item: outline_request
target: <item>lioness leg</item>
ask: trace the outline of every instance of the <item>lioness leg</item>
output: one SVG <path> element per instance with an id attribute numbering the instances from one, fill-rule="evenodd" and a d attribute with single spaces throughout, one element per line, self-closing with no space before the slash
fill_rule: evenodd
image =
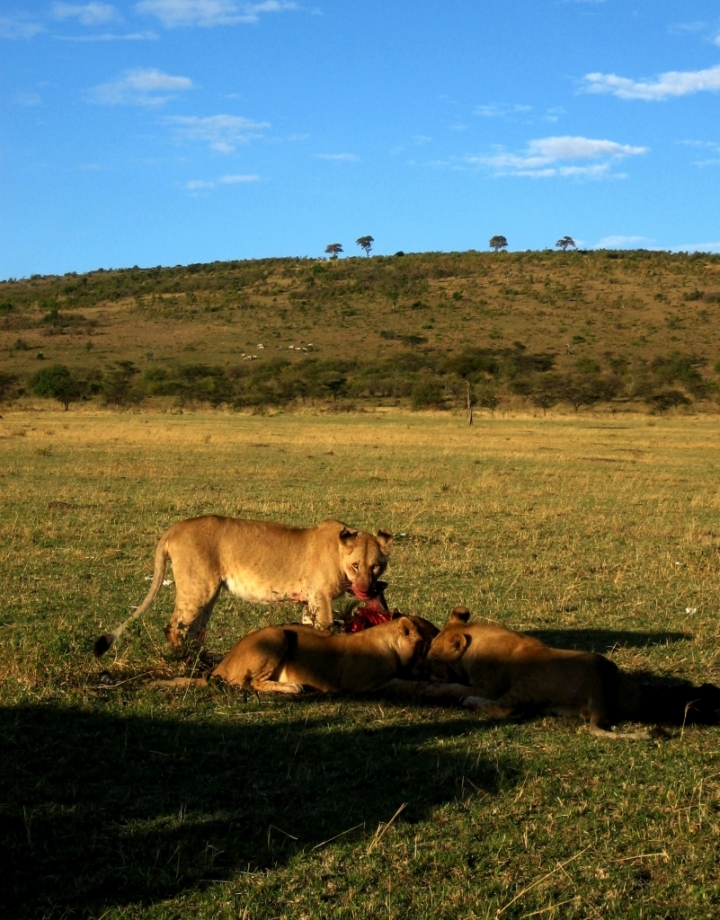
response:
<path id="1" fill-rule="evenodd" d="M 207 677 L 196 678 L 178 677 L 173 679 L 160 679 L 149 682 L 148 686 L 155 687 L 181 687 L 186 688 L 195 686 L 208 687 Z"/>
<path id="2" fill-rule="evenodd" d="M 181 648 L 185 643 L 202 644 L 207 626 L 219 593 L 221 586 L 217 585 L 212 593 L 202 590 L 202 586 L 195 586 L 190 589 L 182 590 L 181 585 L 176 582 L 177 586 L 175 609 L 171 618 L 165 628 L 165 634 L 171 646 L 175 649 Z"/>
<path id="3" fill-rule="evenodd" d="M 303 692 L 303 685 L 296 683 L 287 683 L 275 680 L 259 680 L 253 679 L 250 683 L 250 688 L 255 691 L 260 692 L 265 692 L 289 694 L 298 694 Z"/>
<path id="4" fill-rule="evenodd" d="M 607 721 L 596 713 L 591 713 L 588 723 L 588 729 L 589 733 L 597 737 L 610 738 L 614 740 L 620 739 L 629 740 L 649 740 L 668 737 L 667 733 L 658 727 L 652 729 L 633 732 L 616 732 L 604 727 Z"/>
<path id="5" fill-rule="evenodd" d="M 515 707 L 511 705 L 503 705 L 501 701 L 495 701 L 473 696 L 467 696 L 462 702 L 463 706 L 470 708 L 488 717 L 501 719 L 509 717 L 514 711 Z"/>
<path id="6" fill-rule="evenodd" d="M 427 698 L 446 699 L 453 699 L 463 702 L 470 697 L 472 688 L 466 684 L 452 683 L 433 682 L 427 684 L 423 692 L 423 696 Z"/>
<path id="7" fill-rule="evenodd" d="M 467 685 L 444 683 L 429 682 L 425 680 L 412 680 L 400 678 L 393 678 L 377 689 L 399 695 L 420 697 L 425 699 L 448 700 L 458 700 L 463 701 L 468 695 L 471 688 Z"/>
<path id="8" fill-rule="evenodd" d="M 327 597 L 312 596 L 303 606 L 302 623 L 307 625 L 311 625 L 315 628 L 332 626 L 333 622 L 333 616 L 331 600 Z"/>

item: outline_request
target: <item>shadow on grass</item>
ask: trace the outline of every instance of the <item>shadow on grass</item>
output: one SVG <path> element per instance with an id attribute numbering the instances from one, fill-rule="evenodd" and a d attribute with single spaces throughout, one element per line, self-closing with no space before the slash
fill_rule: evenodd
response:
<path id="1" fill-rule="evenodd" d="M 689 640 L 693 639 L 692 634 L 685 632 L 654 631 L 648 632 L 594 629 L 531 629 L 524 632 L 553 647 L 607 654 L 618 647 L 633 648 L 642 648 Z"/>
<path id="2" fill-rule="evenodd" d="M 14 917 L 98 916 L 113 905 L 148 904 L 235 874 L 284 864 L 298 851 L 307 852 L 358 825 L 352 834 L 371 838 L 380 822 L 387 822 L 401 803 L 409 804 L 397 821 L 415 822 L 428 818 L 434 808 L 459 796 L 464 780 L 489 794 L 515 782 L 515 769 L 501 760 L 470 757 L 432 742 L 469 732 L 467 723 L 415 722 L 367 727 L 324 715 L 304 704 L 274 717 L 231 721 L 210 716 L 193 721 L 50 706 L 0 709 L 2 806 L 0 810 L 0 852 L 5 904 L 15 903 Z"/>

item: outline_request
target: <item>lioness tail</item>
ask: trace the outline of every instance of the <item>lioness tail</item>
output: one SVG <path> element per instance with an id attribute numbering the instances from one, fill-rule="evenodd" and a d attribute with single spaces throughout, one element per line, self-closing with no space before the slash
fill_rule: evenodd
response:
<path id="1" fill-rule="evenodd" d="M 147 610 L 154 600 L 162 586 L 165 574 L 168 555 L 166 534 L 164 534 L 158 543 L 155 556 L 155 565 L 153 579 L 147 595 L 141 605 L 120 625 L 111 632 L 102 635 L 95 641 L 94 650 L 95 656 L 99 658 L 107 652 L 116 640 L 126 629 L 130 624 Z"/>
<path id="2" fill-rule="evenodd" d="M 591 723 L 588 727 L 589 733 L 597 737 L 609 738 L 615 740 L 625 739 L 626 740 L 655 740 L 666 739 L 670 736 L 660 726 L 656 726 L 651 729 L 632 732 L 619 732 L 607 730 Z"/>

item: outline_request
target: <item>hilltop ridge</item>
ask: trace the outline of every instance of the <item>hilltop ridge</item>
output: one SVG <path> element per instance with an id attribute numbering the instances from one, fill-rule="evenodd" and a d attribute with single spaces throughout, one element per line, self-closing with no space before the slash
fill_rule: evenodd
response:
<path id="1" fill-rule="evenodd" d="M 693 403 L 714 405 L 720 371 L 720 255 L 627 251 L 484 253 L 424 253 L 325 260 L 281 258 L 138 269 L 110 270 L 0 282 L 0 396 L 9 399 L 43 391 L 36 380 L 62 364 L 76 385 L 71 399 L 97 398 L 113 404 L 159 399 L 249 406 L 316 401 L 409 403 L 416 407 L 464 405 L 469 388 L 473 401 L 492 408 L 503 400 L 526 401 L 544 409 L 561 401 L 578 407 L 602 401 L 624 402 L 661 409 Z"/>

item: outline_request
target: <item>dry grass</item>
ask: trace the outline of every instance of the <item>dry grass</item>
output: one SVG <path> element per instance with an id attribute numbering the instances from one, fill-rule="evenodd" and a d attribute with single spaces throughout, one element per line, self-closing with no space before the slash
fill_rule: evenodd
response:
<path id="1" fill-rule="evenodd" d="M 465 712 L 374 700 L 254 701 L 202 691 L 173 695 L 145 688 L 142 676 L 189 669 L 166 652 L 161 629 L 173 602 L 167 588 L 142 623 L 100 664 L 90 654 L 97 633 L 118 623 L 146 592 L 156 537 L 173 520 L 207 512 L 309 523 L 331 516 L 368 529 L 386 527 L 399 535 L 388 574 L 392 604 L 442 623 L 454 604 L 564 645 L 601 650 L 627 669 L 718 682 L 720 571 L 718 420 L 710 418 L 483 418 L 468 430 L 460 418 L 380 412 L 344 417 L 71 412 L 6 412 L 0 422 L 0 562 L 4 591 L 0 636 L 3 862 L 20 905 L 16 917 L 387 917 L 458 918 L 584 917 L 711 918 L 718 912 L 718 729 L 690 729 L 661 746 L 598 743 L 571 721 L 546 718 L 519 723 L 481 723 Z M 250 626 L 294 617 L 295 609 L 243 606 L 225 595 L 210 626 L 210 648 L 223 652 Z"/>

